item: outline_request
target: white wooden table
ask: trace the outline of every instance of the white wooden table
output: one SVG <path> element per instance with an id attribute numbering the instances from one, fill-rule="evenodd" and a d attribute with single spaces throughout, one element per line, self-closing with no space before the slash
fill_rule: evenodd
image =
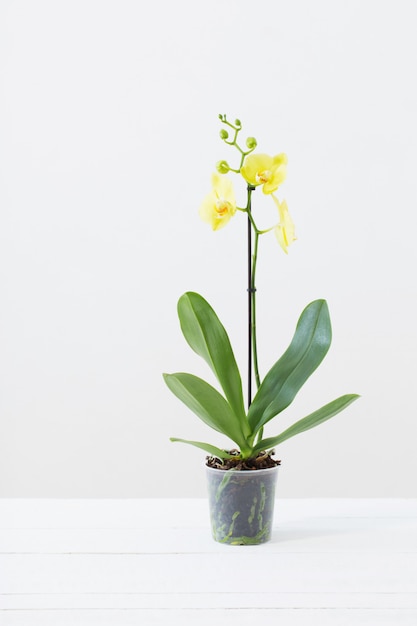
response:
<path id="1" fill-rule="evenodd" d="M 417 500 L 391 499 L 368 499 L 277 500 L 272 541 L 260 546 L 228 546 L 215 543 L 210 535 L 206 500 L 144 500 L 0 500 L 0 626 L 164 625 L 203 626 L 227 623 L 242 626 L 264 623 L 288 626 L 417 625 Z"/>

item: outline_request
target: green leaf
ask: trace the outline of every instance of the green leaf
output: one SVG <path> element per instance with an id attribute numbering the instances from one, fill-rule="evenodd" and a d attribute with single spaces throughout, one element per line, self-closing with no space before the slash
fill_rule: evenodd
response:
<path id="1" fill-rule="evenodd" d="M 164 374 L 163 376 L 166 383 L 169 388 L 178 398 L 210 427 L 226 435 L 241 447 L 246 447 L 244 436 L 241 430 L 240 423 L 231 408 L 229 404 L 219 392 L 205 381 L 193 375 L 185 373 L 176 373 L 174 374 Z"/>
<path id="2" fill-rule="evenodd" d="M 178 301 L 178 313 L 182 331 L 186 340 L 192 349 L 207 362 L 217 378 L 232 409 L 239 420 L 243 431 L 249 436 L 249 430 L 244 406 L 241 377 L 239 371 L 227 333 L 213 309 L 203 297 L 193 292 L 186 292 Z"/>
<path id="3" fill-rule="evenodd" d="M 343 410 L 360 396 L 356 394 L 346 394 L 329 403 L 297 422 L 291 426 L 278 436 L 265 439 L 261 441 L 254 447 L 253 452 L 254 457 L 259 451 L 267 450 L 300 433 L 310 429 L 324 422 Z"/>
<path id="4" fill-rule="evenodd" d="M 233 455 L 231 455 L 224 450 L 212 445 L 207 443 L 187 440 L 184 439 L 171 437 L 169 441 L 176 442 L 180 442 L 192 445 L 199 448 L 204 450 L 213 456 L 223 459 L 233 458 Z"/>
<path id="5" fill-rule="evenodd" d="M 317 300 L 310 303 L 304 310 L 299 318 L 294 336 L 290 345 L 286 351 L 266 375 L 249 409 L 248 418 L 252 433 L 255 434 L 271 419 L 286 408 L 292 401 L 302 386 L 322 361 L 331 344 L 331 324 L 326 300 Z"/>

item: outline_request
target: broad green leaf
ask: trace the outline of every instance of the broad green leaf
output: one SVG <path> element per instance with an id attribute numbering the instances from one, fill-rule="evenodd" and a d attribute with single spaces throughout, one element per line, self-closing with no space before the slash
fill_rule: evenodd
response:
<path id="1" fill-rule="evenodd" d="M 294 436 L 321 424 L 343 410 L 347 407 L 360 396 L 356 394 L 346 394 L 331 402 L 302 419 L 298 421 L 276 437 L 267 438 L 261 441 L 254 447 L 253 452 L 254 457 L 259 451 L 267 450 Z"/>
<path id="2" fill-rule="evenodd" d="M 241 378 L 228 335 L 215 312 L 206 300 L 198 294 L 193 292 L 186 292 L 178 301 L 178 313 L 182 331 L 186 340 L 192 349 L 208 363 L 218 380 L 230 405 L 240 422 L 245 434 L 250 435 L 244 406 Z"/>
<path id="3" fill-rule="evenodd" d="M 331 340 L 331 326 L 327 304 L 325 300 L 317 300 L 310 303 L 304 310 L 299 318 L 294 336 L 290 345 L 286 351 L 266 375 L 250 407 L 248 414 L 249 423 L 253 434 L 257 433 L 267 422 L 287 407 L 292 401 L 302 386 L 322 361 L 330 346 Z"/>
<path id="4" fill-rule="evenodd" d="M 233 458 L 233 455 L 228 454 L 225 450 L 222 450 L 212 445 L 207 443 L 187 440 L 184 439 L 171 437 L 169 441 L 176 442 L 180 442 L 192 445 L 199 448 L 204 450 L 213 456 L 223 459 Z"/>
<path id="5" fill-rule="evenodd" d="M 185 373 L 176 373 L 174 374 L 164 374 L 164 379 L 167 385 L 174 394 L 203 421 L 212 428 L 226 435 L 241 447 L 245 447 L 244 437 L 240 427 L 240 424 L 229 404 L 221 394 L 214 388 L 203 380 L 193 375 Z"/>

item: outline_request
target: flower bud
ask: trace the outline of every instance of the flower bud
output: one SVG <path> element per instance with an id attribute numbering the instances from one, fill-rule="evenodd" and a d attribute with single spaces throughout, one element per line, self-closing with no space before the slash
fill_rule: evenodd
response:
<path id="1" fill-rule="evenodd" d="M 248 137 L 246 140 L 246 145 L 249 149 L 253 149 L 257 146 L 257 142 L 255 138 L 253 137 Z"/>
<path id="2" fill-rule="evenodd" d="M 229 164 L 224 160 L 222 160 L 217 162 L 216 167 L 217 171 L 222 174 L 225 174 L 229 172 L 230 168 Z"/>
<path id="3" fill-rule="evenodd" d="M 240 120 L 238 119 L 236 119 L 235 122 L 235 126 L 237 127 L 241 127 L 241 125 L 242 125 Z"/>
<path id="4" fill-rule="evenodd" d="M 225 140 L 226 139 L 229 137 L 229 133 L 224 129 L 221 129 L 220 131 L 220 135 L 221 139 Z"/>

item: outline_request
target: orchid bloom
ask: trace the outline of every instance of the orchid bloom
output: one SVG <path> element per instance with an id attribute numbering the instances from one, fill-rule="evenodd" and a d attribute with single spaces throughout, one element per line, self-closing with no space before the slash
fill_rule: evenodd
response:
<path id="1" fill-rule="evenodd" d="M 265 154 L 250 154 L 245 160 L 240 172 L 246 181 L 250 184 L 256 186 L 263 185 L 262 189 L 265 194 L 272 194 L 286 178 L 286 171 L 287 157 L 283 152 L 273 157 Z"/>
<path id="2" fill-rule="evenodd" d="M 231 180 L 224 176 L 217 173 L 212 173 L 212 190 L 204 199 L 199 210 L 199 214 L 202 220 L 210 224 L 213 230 L 217 230 L 225 226 L 233 215 L 236 213 L 236 202 L 233 187 Z"/>
<path id="3" fill-rule="evenodd" d="M 274 231 L 279 244 L 285 253 L 288 254 L 288 246 L 296 239 L 295 234 L 295 227 L 288 210 L 287 204 L 285 200 L 281 202 L 273 195 L 271 195 L 278 209 L 280 222 L 275 226 Z"/>

